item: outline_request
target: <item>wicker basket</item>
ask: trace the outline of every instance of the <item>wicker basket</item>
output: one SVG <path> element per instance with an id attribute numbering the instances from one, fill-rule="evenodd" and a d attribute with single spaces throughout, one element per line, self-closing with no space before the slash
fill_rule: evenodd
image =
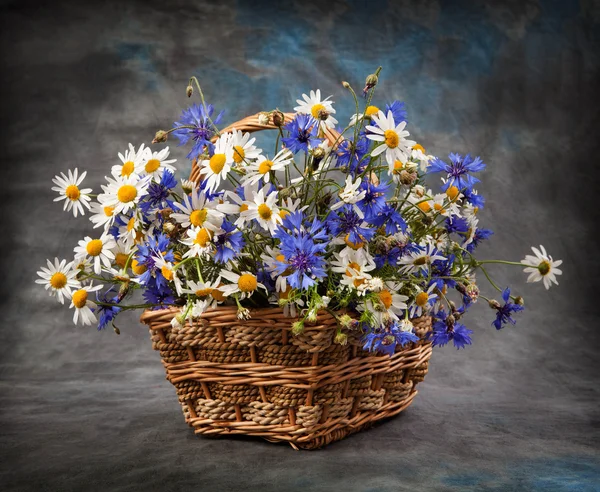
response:
<path id="1" fill-rule="evenodd" d="M 200 435 L 253 435 L 274 442 L 287 442 L 295 448 L 316 449 L 365 428 L 377 421 L 397 414 L 409 406 L 417 392 L 415 387 L 426 375 L 432 344 L 424 339 L 431 326 L 431 317 L 414 318 L 415 332 L 422 340 L 398 350 L 393 356 L 379 355 L 364 351 L 356 334 L 348 332 L 348 345 L 344 346 L 333 343 L 338 327 L 335 318 L 327 312 L 319 313 L 316 323 L 306 325 L 303 333 L 297 337 L 290 333 L 293 319 L 286 318 L 280 308 L 253 309 L 249 320 L 238 320 L 236 307 L 223 306 L 206 312 L 180 329 L 173 328 L 170 322 L 177 312 L 176 308 L 145 312 L 140 319 L 149 326 L 154 349 L 159 351 L 166 371 L 166 378 L 175 386 L 186 421 Z M 237 122 L 223 131 L 237 129 L 249 132 L 276 127 L 258 123 L 258 114 Z M 325 135 L 333 146 L 339 141 L 339 134 L 329 129 Z M 199 177 L 198 166 L 194 162 L 191 179 L 198 181 Z M 293 116 L 285 113 L 285 120 L 290 121 Z"/>

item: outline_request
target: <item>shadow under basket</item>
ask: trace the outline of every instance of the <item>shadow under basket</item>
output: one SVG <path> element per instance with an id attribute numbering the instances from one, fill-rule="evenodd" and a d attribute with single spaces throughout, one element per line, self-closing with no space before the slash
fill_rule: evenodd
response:
<path id="1" fill-rule="evenodd" d="M 199 318 L 178 329 L 171 326 L 171 320 L 179 312 L 175 309 L 146 311 L 140 319 L 149 326 L 154 349 L 159 351 L 166 371 L 166 377 L 175 387 L 187 423 L 199 434 L 216 436 L 231 435 L 258 436 L 272 442 L 287 442 L 295 448 L 315 449 L 359 431 L 379 420 L 394 416 L 409 406 L 416 394 L 416 385 L 424 379 L 431 354 L 431 343 L 422 339 L 431 328 L 431 317 L 412 319 L 419 341 L 398 349 L 393 356 L 379 355 L 362 350 L 360 341 L 353 332 L 348 332 L 348 344 L 343 346 L 333 342 L 338 327 L 335 318 L 327 312 L 320 313 L 315 323 L 306 325 L 303 334 L 295 336 L 290 333 L 292 319 L 285 317 L 281 308 L 252 309 L 250 320 L 238 320 L 236 307 L 223 306 L 206 312 Z"/>

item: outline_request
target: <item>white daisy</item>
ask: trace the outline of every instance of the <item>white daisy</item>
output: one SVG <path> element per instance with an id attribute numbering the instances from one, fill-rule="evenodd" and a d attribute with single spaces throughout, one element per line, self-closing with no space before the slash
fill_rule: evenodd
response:
<path id="1" fill-rule="evenodd" d="M 330 207 L 331 210 L 336 210 L 347 204 L 351 204 L 357 214 L 361 219 L 364 218 L 364 214 L 356 204 L 356 203 L 364 198 L 366 194 L 366 190 L 358 191 L 358 189 L 361 185 L 362 181 L 360 177 L 353 182 L 351 176 L 347 176 L 344 189 L 339 192 L 340 201 L 337 202 Z"/>
<path id="2" fill-rule="evenodd" d="M 366 109 L 364 113 L 353 114 L 350 120 L 350 126 L 353 126 L 357 123 L 363 119 L 369 120 L 373 115 L 377 115 L 380 111 L 379 108 L 373 105 L 369 105 Z"/>
<path id="3" fill-rule="evenodd" d="M 293 159 L 293 155 L 289 150 L 284 148 L 271 160 L 267 157 L 259 156 L 256 161 L 247 165 L 246 168 L 247 173 L 242 182 L 244 185 L 249 184 L 258 184 L 261 180 L 267 183 L 270 181 L 271 172 L 283 170 L 288 166 Z"/>
<path id="4" fill-rule="evenodd" d="M 250 139 L 250 133 L 244 133 L 239 130 L 233 130 L 230 139 L 230 144 L 233 150 L 232 158 L 236 165 L 242 165 L 242 163 L 248 163 L 260 157 L 261 151 L 262 150 L 253 145 L 256 140 L 255 138 Z"/>
<path id="5" fill-rule="evenodd" d="M 231 134 L 227 133 L 219 137 L 215 143 L 213 156 L 206 160 L 202 160 L 200 172 L 206 182 L 206 190 L 211 191 L 215 191 L 219 186 L 222 180 L 227 179 L 227 176 L 231 169 L 231 165 L 233 162 L 233 150 L 231 144 Z"/>
<path id="6" fill-rule="evenodd" d="M 123 225 L 118 228 L 119 232 L 118 239 L 124 242 L 127 247 L 131 248 L 136 244 L 141 242 L 146 237 L 143 220 L 141 215 L 137 210 L 129 217 L 124 217 L 124 221 L 126 221 Z"/>
<path id="7" fill-rule="evenodd" d="M 223 301 L 223 296 L 219 288 L 222 284 L 220 275 L 215 281 L 207 282 L 187 280 L 186 284 L 188 288 L 182 288 L 182 294 L 190 294 L 194 295 L 204 302 L 205 302 L 205 308 L 216 307 L 218 303 Z"/>
<path id="8" fill-rule="evenodd" d="M 174 282 L 177 294 L 181 296 L 182 290 L 182 284 L 180 279 L 177 274 L 177 272 L 174 267 L 174 264 L 166 260 L 160 252 L 158 256 L 151 256 L 157 269 L 168 282 Z"/>
<path id="9" fill-rule="evenodd" d="M 170 154 L 169 147 L 166 147 L 159 151 L 151 152 L 149 148 L 148 151 L 147 160 L 143 166 L 143 170 L 146 175 L 152 176 L 154 180 L 158 182 L 160 181 L 165 170 L 175 173 L 176 168 L 170 164 L 176 162 L 176 159 L 167 160 Z"/>
<path id="10" fill-rule="evenodd" d="M 194 190 L 190 195 L 184 195 L 183 205 L 175 201 L 174 206 L 182 212 L 172 213 L 171 217 L 186 228 L 191 226 L 200 227 L 207 221 L 218 227 L 222 222 L 224 214 L 218 210 L 219 202 L 207 200 L 205 193 L 200 190 Z"/>
<path id="11" fill-rule="evenodd" d="M 50 188 L 60 194 L 54 201 L 65 200 L 63 210 L 69 211 L 73 210 L 74 215 L 76 218 L 79 212 L 83 216 L 85 213 L 84 207 L 90 210 L 90 204 L 91 198 L 87 195 L 92 192 L 91 188 L 80 189 L 80 185 L 86 176 L 87 172 L 85 170 L 79 177 L 77 167 L 74 171 L 68 170 L 68 176 L 61 172 L 60 176 L 56 175 L 52 181 L 57 186 Z"/>
<path id="12" fill-rule="evenodd" d="M 124 154 L 118 153 L 118 157 L 122 162 L 122 164 L 113 166 L 110 172 L 115 176 L 119 176 L 125 178 L 136 175 L 138 175 L 143 171 L 145 163 L 151 153 L 150 149 L 143 144 L 142 143 L 137 152 L 134 147 L 130 142 L 129 148 Z"/>
<path id="13" fill-rule="evenodd" d="M 94 271 L 97 275 L 101 274 L 102 263 L 107 268 L 111 268 L 111 262 L 116 258 L 111 250 L 116 246 L 116 242 L 111 235 L 105 233 L 98 239 L 93 239 L 88 236 L 78 242 L 78 245 L 74 249 L 76 259 L 89 258 L 92 260 L 94 267 Z"/>
<path id="14" fill-rule="evenodd" d="M 371 255 L 358 252 L 352 249 L 347 255 L 342 256 L 338 253 L 334 253 L 335 258 L 331 263 L 331 268 L 334 272 L 343 274 L 340 283 L 358 291 L 359 295 L 363 294 L 369 285 L 368 281 L 372 278 L 368 272 L 374 270 L 376 266 Z"/>
<path id="15" fill-rule="evenodd" d="M 67 263 L 66 259 L 60 261 L 56 257 L 53 263 L 47 258 L 47 268 L 43 267 L 36 274 L 42 278 L 34 280 L 38 284 L 43 284 L 46 290 L 50 290 L 50 295 L 56 295 L 60 303 L 64 304 L 64 298 L 68 299 L 71 295 L 73 289 L 78 289 L 81 283 L 75 278 L 79 270 L 73 269 L 73 262 Z"/>
<path id="16" fill-rule="evenodd" d="M 260 256 L 265 265 L 267 270 L 270 274 L 271 278 L 275 280 L 277 293 L 286 291 L 288 285 L 287 282 L 287 275 L 283 274 L 276 274 L 277 262 L 281 263 L 285 262 L 285 258 L 278 248 L 273 248 L 267 245 L 265 247 L 265 252 Z"/>
<path id="17" fill-rule="evenodd" d="M 113 264 L 121 269 L 124 268 L 130 255 L 133 250 L 133 247 L 122 240 L 117 240 L 115 243 L 115 247 L 111 250 L 115 257 Z"/>
<path id="18" fill-rule="evenodd" d="M 299 99 L 295 102 L 299 105 L 294 108 L 296 112 L 304 114 L 310 114 L 317 120 L 321 121 L 322 124 L 330 128 L 334 128 L 338 122 L 333 116 L 336 112 L 333 106 L 333 101 L 329 100 L 331 96 L 324 99 L 321 98 L 321 93 L 319 89 L 315 91 L 311 90 L 309 95 L 305 94 L 301 95 L 303 99 Z"/>
<path id="19" fill-rule="evenodd" d="M 183 256 L 183 258 L 194 257 L 202 257 L 206 256 L 214 249 L 213 247 L 212 238 L 217 227 L 209 222 L 205 222 L 204 227 L 195 227 L 193 226 L 186 231 L 186 238 L 181 239 L 181 243 L 186 245 L 190 248 Z"/>
<path id="20" fill-rule="evenodd" d="M 98 200 L 103 207 L 114 207 L 113 213 L 126 213 L 131 209 L 136 206 L 140 199 L 145 195 L 151 179 L 147 177 L 141 179 L 136 175 L 132 175 L 128 177 L 113 176 L 114 178 L 107 177 L 108 185 L 103 187 L 104 193 L 98 196 Z"/>
<path id="21" fill-rule="evenodd" d="M 415 273 L 421 270 L 426 274 L 432 262 L 439 260 L 445 260 L 446 258 L 438 254 L 434 244 L 428 243 L 423 249 L 415 252 L 411 252 L 403 256 L 398 263 L 405 266 L 400 268 L 401 273 Z"/>
<path id="22" fill-rule="evenodd" d="M 240 275 L 228 270 L 221 270 L 220 276 L 232 282 L 232 284 L 223 285 L 218 288 L 223 294 L 223 295 L 228 297 L 236 293 L 241 293 L 240 300 L 251 296 L 259 287 L 267 291 L 266 287 L 261 283 L 258 282 L 256 276 L 250 272 L 244 271 Z"/>
<path id="23" fill-rule="evenodd" d="M 525 266 L 524 272 L 529 274 L 526 282 L 535 282 L 542 281 L 546 289 L 549 289 L 552 283 L 558 285 L 558 282 L 555 277 L 562 274 L 562 270 L 556 267 L 561 265 L 563 261 L 561 260 L 553 260 L 551 256 L 548 255 L 544 247 L 540 245 L 539 249 L 535 247 L 531 248 L 535 255 L 526 255 L 524 259 L 520 262 Z"/>
<path id="24" fill-rule="evenodd" d="M 91 212 L 90 221 L 94 224 L 94 228 L 103 227 L 107 229 L 113 224 L 115 217 L 114 210 L 114 206 L 104 206 L 96 201 L 91 204 Z"/>
<path id="25" fill-rule="evenodd" d="M 265 197 L 268 187 L 265 187 L 258 191 L 253 193 L 253 201 L 247 202 L 248 206 L 248 210 L 244 211 L 241 215 L 247 219 L 252 220 L 256 220 L 262 228 L 269 231 L 273 234 L 278 226 L 282 221 L 279 209 L 276 204 L 277 200 L 277 192 L 272 192 Z"/>
<path id="26" fill-rule="evenodd" d="M 236 193 L 231 191 L 225 191 L 224 196 L 225 202 L 216 206 L 217 210 L 228 215 L 238 215 L 238 217 L 234 223 L 240 229 L 249 219 L 241 213 L 248 211 L 250 200 L 245 200 Z M 247 184 L 243 188 L 243 197 L 251 197 L 258 191 L 257 185 Z M 226 201 L 230 199 L 232 203 Z"/>
<path id="27" fill-rule="evenodd" d="M 372 119 L 378 126 L 367 125 L 366 128 L 370 133 L 366 134 L 368 139 L 383 143 L 374 149 L 371 153 L 373 157 L 377 156 L 385 152 L 385 156 L 388 163 L 389 169 L 388 174 L 391 175 L 394 170 L 394 162 L 398 160 L 405 162 L 410 154 L 411 147 L 416 143 L 407 139 L 409 132 L 404 129 L 406 125 L 406 121 L 402 121 L 399 125 L 395 125 L 392 112 L 388 110 L 387 118 L 381 110 L 377 115 L 373 115 Z"/>
<path id="28" fill-rule="evenodd" d="M 451 201 L 445 193 L 441 193 L 433 196 L 432 204 L 432 208 L 436 214 L 448 217 L 455 216 L 461 217 L 460 207 L 456 203 Z"/>
<path id="29" fill-rule="evenodd" d="M 93 286 L 91 285 L 85 286 L 72 293 L 70 308 L 75 308 L 73 319 L 74 324 L 77 324 L 80 320 L 82 325 L 90 325 L 96 322 L 97 320 L 91 308 L 96 306 L 96 304 L 88 299 L 88 294 L 99 290 L 103 288 L 103 285 L 99 285 Z"/>
<path id="30" fill-rule="evenodd" d="M 411 305 L 409 312 L 409 316 L 412 318 L 420 317 L 428 313 L 431 308 L 432 304 L 438 296 L 433 291 L 437 285 L 434 282 L 427 291 L 422 291 L 415 296 L 414 304 Z"/>
<path id="31" fill-rule="evenodd" d="M 197 184 L 192 180 L 186 179 L 181 179 L 181 185 L 183 190 L 185 194 L 190 194 L 197 188 Z"/>
<path id="32" fill-rule="evenodd" d="M 426 172 L 429 166 L 429 162 L 436 156 L 426 154 L 425 149 L 419 144 L 417 143 L 413 145 L 411 150 L 410 157 L 411 159 L 419 164 L 419 168 L 421 172 Z"/>

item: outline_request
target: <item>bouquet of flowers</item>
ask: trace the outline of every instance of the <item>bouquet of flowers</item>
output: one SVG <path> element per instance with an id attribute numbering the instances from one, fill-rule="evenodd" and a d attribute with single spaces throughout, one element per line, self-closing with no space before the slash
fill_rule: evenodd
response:
<path id="1" fill-rule="evenodd" d="M 142 144 L 118 154 L 119 159 L 98 196 L 82 185 L 86 174 L 75 169 L 54 178 L 56 197 L 76 217 L 89 211 L 94 230 L 74 247 L 74 260 L 48 260 L 37 281 L 62 303 L 70 301 L 74 322 L 104 328 L 117 317 L 122 310 L 179 307 L 171 325 L 180 326 L 221 304 L 236 305 L 239 319 L 248 319 L 254 307 L 279 307 L 289 317 L 293 335 L 298 333 L 324 309 L 334 315 L 339 325 L 335 343 L 347 343 L 348 332 L 356 334 L 368 350 L 392 354 L 400 347 L 418 340 L 411 319 L 432 315 L 434 328 L 426 336 L 435 347 L 452 343 L 457 349 L 471 344 L 472 331 L 462 323 L 466 311 L 481 298 L 494 310 L 492 325 L 497 329 L 514 322 L 513 315 L 523 310 L 523 299 L 496 284 L 487 270 L 489 264 L 499 263 L 523 267 L 529 282 L 542 281 L 546 288 L 557 282 L 561 260 L 554 260 L 541 245 L 519 262 L 477 259 L 476 247 L 493 233 L 479 224 L 478 212 L 485 206 L 485 198 L 475 189 L 486 166 L 480 157 L 452 153 L 446 160 L 428 154 L 422 145 L 410 139 L 404 102 L 379 102 L 374 96 L 380 68 L 366 79 L 362 102 L 348 82 L 342 82 L 354 101 L 355 113 L 344 128 L 339 128 L 333 101 L 318 90 L 302 95 L 290 116 L 278 110 L 259 113 L 258 124 L 277 128 L 271 148 L 259 149 L 250 134 L 237 130 L 220 131 L 223 114 L 207 103 L 195 76 L 186 89 L 189 98 L 197 91 L 201 101 L 185 110 L 172 130 L 156 132 L 153 145 L 175 137 L 181 145 L 192 144 L 188 156 L 199 171 L 200 180 L 177 180 L 168 146 L 156 151 Z M 492 294 L 484 295 L 475 276 L 479 270 Z M 141 289 L 143 301 L 130 302 L 135 291 Z"/>

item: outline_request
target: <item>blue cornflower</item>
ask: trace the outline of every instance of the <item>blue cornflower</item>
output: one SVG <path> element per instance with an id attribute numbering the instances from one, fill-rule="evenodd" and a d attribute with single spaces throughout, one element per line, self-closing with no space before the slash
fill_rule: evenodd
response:
<path id="1" fill-rule="evenodd" d="M 172 172 L 165 170 L 159 183 L 153 182 L 150 185 L 147 190 L 147 194 L 143 201 L 140 203 L 140 207 L 145 214 L 147 214 L 151 211 L 164 208 L 174 208 L 173 201 L 169 200 L 170 194 L 170 190 L 177 186 L 177 182 Z"/>
<path id="2" fill-rule="evenodd" d="M 448 234 L 455 233 L 453 232 L 460 233 L 466 233 L 469 229 L 469 224 L 467 219 L 460 217 L 456 215 L 453 215 L 445 220 L 445 227 Z"/>
<path id="3" fill-rule="evenodd" d="M 225 220 L 224 219 L 221 227 L 221 231 L 215 234 L 214 241 L 216 247 L 215 260 L 221 263 L 225 263 L 239 255 L 245 244 L 242 232 L 238 231 L 236 226 Z"/>
<path id="4" fill-rule="evenodd" d="M 145 265 L 146 271 L 138 277 L 139 282 L 144 285 L 152 285 L 158 282 L 157 288 L 168 285 L 166 279 L 160 274 L 160 270 L 156 267 L 154 257 L 158 257 L 162 254 L 165 261 L 174 262 L 174 253 L 169 249 L 170 241 L 168 237 L 162 233 L 155 236 L 150 236 L 145 243 L 139 243 L 136 255 L 136 261 L 141 265 Z"/>
<path id="5" fill-rule="evenodd" d="M 432 346 L 443 346 L 452 341 L 454 345 L 457 349 L 463 348 L 472 343 L 470 336 L 474 331 L 467 329 L 465 325 L 459 323 L 452 318 L 448 317 L 445 311 L 439 311 L 437 315 L 439 319 L 437 319 L 433 326 L 433 331 L 429 332 L 428 336 L 432 341 Z"/>
<path id="6" fill-rule="evenodd" d="M 363 349 L 374 352 L 376 351 L 381 352 L 390 356 L 394 354 L 397 345 L 403 346 L 410 342 L 416 342 L 420 339 L 413 332 L 409 331 L 402 331 L 395 321 L 392 325 L 384 329 L 376 330 L 366 334 L 363 339 L 364 344 Z"/>
<path id="7" fill-rule="evenodd" d="M 109 306 L 97 305 L 94 309 L 95 314 L 98 315 L 98 330 L 104 329 L 109 323 L 113 321 L 121 310 L 121 308 L 116 306 Z M 96 291 L 96 297 L 99 302 L 110 303 L 118 303 L 118 296 L 108 297 L 110 293 L 114 293 L 113 289 L 111 288 L 101 295 Z"/>
<path id="8" fill-rule="evenodd" d="M 475 250 L 475 248 L 479 245 L 481 241 L 488 239 L 492 234 L 493 236 L 493 231 L 488 229 L 477 229 L 470 243 L 466 247 L 467 251 L 471 253 Z"/>
<path id="9" fill-rule="evenodd" d="M 330 232 L 334 236 L 341 236 L 353 243 L 359 243 L 371 240 L 375 233 L 375 229 L 364 227 L 367 223 L 357 214 L 352 205 L 346 205 L 336 211 L 340 213 L 330 213 L 327 219 L 327 226 Z"/>
<path id="10" fill-rule="evenodd" d="M 275 237 L 282 239 L 282 237 L 287 237 L 287 234 L 284 229 L 285 229 L 298 234 L 305 234 L 313 240 L 328 240 L 329 237 L 325 229 L 325 224 L 316 217 L 308 224 L 304 223 L 305 219 L 303 212 L 298 211 L 287 214 L 282 221 L 281 227 L 276 230 Z"/>
<path id="11" fill-rule="evenodd" d="M 502 293 L 502 297 L 504 301 L 504 305 L 500 306 L 492 306 L 497 310 L 496 319 L 491 323 L 498 330 L 502 329 L 505 324 L 509 322 L 514 325 L 516 322 L 511 316 L 512 312 L 513 313 L 519 312 L 524 310 L 524 306 L 511 302 L 510 295 L 510 289 L 507 287 Z"/>
<path id="12" fill-rule="evenodd" d="M 212 154 L 213 145 L 210 140 L 215 134 L 215 127 L 211 124 L 210 119 L 214 112 L 214 107 L 209 104 L 206 112 L 203 106 L 194 104 L 182 112 L 180 121 L 174 123 L 175 127 L 184 126 L 190 126 L 194 128 L 184 128 L 174 131 L 172 134 L 180 140 L 180 145 L 186 144 L 190 139 L 194 141 L 194 145 L 187 157 L 192 160 L 204 151 L 206 145 Z M 219 124 L 225 111 L 221 111 L 213 121 L 215 125 Z"/>
<path id="13" fill-rule="evenodd" d="M 361 132 L 358 136 L 356 143 L 351 139 L 345 139 L 338 145 L 335 151 L 337 156 L 336 167 L 347 166 L 351 175 L 361 174 L 368 163 L 365 159 L 359 167 L 358 164 L 367 153 L 370 141 L 367 138 L 365 132 Z"/>
<path id="14" fill-rule="evenodd" d="M 297 235 L 288 233 L 278 228 L 278 236 L 281 240 L 280 249 L 281 253 L 284 257 L 284 261 L 278 261 L 274 262 L 274 272 L 280 275 L 286 275 L 287 282 L 294 288 L 299 289 L 306 289 L 316 283 L 316 280 L 326 277 L 327 273 L 325 269 L 326 261 L 319 255 L 324 252 L 327 246 L 327 243 L 315 243 L 308 235 L 304 234 Z"/>
<path id="15" fill-rule="evenodd" d="M 456 281 L 451 278 L 438 278 L 441 277 L 451 277 L 453 274 L 453 265 L 456 257 L 453 253 L 444 260 L 437 260 L 432 263 L 431 273 L 433 277 L 431 281 L 435 282 L 439 290 L 443 289 L 444 285 L 450 288 L 454 288 L 456 285 Z"/>
<path id="16" fill-rule="evenodd" d="M 386 194 L 390 187 L 390 184 L 381 184 L 377 185 L 368 180 L 363 180 L 358 190 L 366 192 L 362 200 L 358 201 L 357 205 L 362 212 L 364 213 L 366 220 L 371 221 L 377 214 L 383 210 L 386 205 Z"/>
<path id="17" fill-rule="evenodd" d="M 382 268 L 386 263 L 392 266 L 397 266 L 398 259 L 402 256 L 402 249 L 398 247 L 394 247 L 390 249 L 377 254 L 374 257 L 374 261 L 377 267 L 378 268 Z"/>
<path id="18" fill-rule="evenodd" d="M 396 209 L 396 208 L 389 204 L 386 204 L 376 217 L 372 217 L 368 220 L 377 228 L 384 226 L 386 235 L 391 235 L 395 234 L 399 231 L 406 232 L 407 228 L 407 225 L 401 215 Z"/>
<path id="19" fill-rule="evenodd" d="M 298 114 L 294 120 L 283 127 L 289 131 L 290 136 L 282 139 L 283 144 L 294 154 L 301 150 L 307 153 L 310 148 L 318 146 L 323 141 L 317 138 L 318 124 L 316 120 L 312 116 L 304 114 Z"/>
<path id="20" fill-rule="evenodd" d="M 480 209 L 484 209 L 485 199 L 483 196 L 478 194 L 476 191 L 471 188 L 467 188 L 462 191 L 465 201 L 476 207 Z"/>
<path id="21" fill-rule="evenodd" d="M 485 169 L 486 166 L 478 156 L 474 160 L 468 153 L 464 158 L 460 155 L 452 152 L 449 156 L 451 163 L 449 164 L 436 157 L 431 161 L 427 173 L 442 172 L 447 174 L 447 180 L 441 188 L 445 191 L 451 186 L 455 186 L 460 190 L 471 187 L 480 180 L 467 173 L 479 172 Z"/>
<path id="22" fill-rule="evenodd" d="M 175 301 L 174 295 L 171 289 L 167 288 L 158 288 L 157 286 L 148 284 L 145 288 L 143 294 L 144 301 L 149 304 L 159 304 L 165 307 L 173 305 Z M 156 310 L 161 309 L 161 306 L 155 306 L 151 309 Z"/>
<path id="23" fill-rule="evenodd" d="M 407 121 L 407 112 L 405 108 L 405 103 L 400 101 L 395 100 L 393 102 L 386 104 L 386 108 L 384 113 L 386 114 L 390 111 L 392 112 L 394 121 L 396 125 L 403 121 Z"/>

